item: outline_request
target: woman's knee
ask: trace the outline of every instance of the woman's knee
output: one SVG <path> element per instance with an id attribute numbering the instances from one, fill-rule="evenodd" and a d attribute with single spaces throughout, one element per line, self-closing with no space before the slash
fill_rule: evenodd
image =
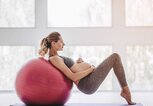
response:
<path id="1" fill-rule="evenodd" d="M 120 55 L 117 53 L 113 53 L 112 56 L 118 59 L 119 57 L 120 59 Z"/>

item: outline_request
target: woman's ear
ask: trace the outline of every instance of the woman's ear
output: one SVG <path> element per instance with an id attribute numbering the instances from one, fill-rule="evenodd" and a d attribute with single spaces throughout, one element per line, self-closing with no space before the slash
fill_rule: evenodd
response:
<path id="1" fill-rule="evenodd" d="M 51 43 L 51 46 L 54 46 L 55 44 L 55 42 L 53 40 Z"/>

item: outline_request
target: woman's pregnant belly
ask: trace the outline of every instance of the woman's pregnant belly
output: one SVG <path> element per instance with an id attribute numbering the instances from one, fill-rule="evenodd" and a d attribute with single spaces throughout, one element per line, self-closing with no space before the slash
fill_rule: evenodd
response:
<path id="1" fill-rule="evenodd" d="M 82 71 L 90 68 L 92 66 L 90 64 L 85 62 L 80 62 L 82 63 L 76 63 L 71 67 L 71 71 L 75 73 L 76 72 Z"/>

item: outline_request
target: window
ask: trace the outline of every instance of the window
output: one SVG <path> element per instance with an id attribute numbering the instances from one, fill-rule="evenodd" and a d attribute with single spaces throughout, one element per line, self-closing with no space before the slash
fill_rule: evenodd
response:
<path id="1" fill-rule="evenodd" d="M 34 12 L 35 14 L 35 5 L 34 0 L 0 0 L 0 27 L 34 27 L 35 22 L 33 21 L 35 21 L 34 16 L 35 18 Z"/>
<path id="2" fill-rule="evenodd" d="M 94 26 L 96 27 L 101 26 L 105 26 L 110 27 L 111 25 L 111 0 L 48 0 L 48 26 L 51 27 L 90 27 Z"/>
<path id="3" fill-rule="evenodd" d="M 126 26 L 153 26 L 153 0 L 125 0 L 126 2 Z"/>
<path id="4" fill-rule="evenodd" d="M 14 87 L 16 75 L 19 70 L 23 65 L 26 62 L 30 59 L 34 57 L 35 57 L 35 47 L 31 46 L 0 46 L 0 90 L 14 90 Z"/>
<path id="5" fill-rule="evenodd" d="M 134 90 L 142 90 L 146 91 L 153 90 L 153 83 L 152 85 L 153 81 L 153 46 L 127 46 L 127 74 L 129 83 L 133 91 Z"/>
<path id="6" fill-rule="evenodd" d="M 115 52 L 121 53 L 123 58 L 123 62 L 127 62 L 127 66 L 124 64 L 127 75 L 128 82 L 132 89 L 133 90 L 138 91 L 145 90 L 143 91 L 153 90 L 152 84 L 153 80 L 151 76 L 153 68 L 152 65 L 152 46 L 149 45 L 129 46 L 126 47 L 126 45 L 141 43 L 139 44 L 153 44 L 152 40 L 153 36 L 152 27 L 144 27 L 153 25 L 153 0 L 116 0 L 115 2 L 111 0 L 35 0 L 0 0 L 0 60 L 0 65 L 0 90 L 12 90 L 14 87 L 14 83 L 15 75 L 19 69 L 27 60 L 32 58 L 35 54 L 35 46 L 27 46 L 33 44 L 38 47 L 37 42 L 40 37 L 47 33 L 51 31 L 58 31 L 61 33 L 66 34 L 65 38 L 67 39 L 69 47 L 64 50 L 65 55 L 71 56 L 75 61 L 80 55 L 85 60 L 92 64 L 96 65 L 109 55 L 112 51 Z M 115 81 L 116 77 L 110 73 L 106 80 L 105 80 L 99 90 L 119 90 L 118 83 L 119 82 Z M 132 28 L 124 27 L 123 23 L 127 23 L 125 25 Z M 138 27 L 130 27 L 132 26 L 143 26 L 143 28 Z M 95 45 L 93 46 L 79 46 L 80 45 Z M 112 28 L 112 19 L 115 22 Z M 37 22 L 35 28 L 35 19 L 36 17 Z M 6 50 L 10 55 L 5 55 Z M 89 39 L 84 42 L 83 39 L 87 39 L 85 38 Z M 19 46 L 10 46 L 16 44 Z M 35 16 L 35 9 L 37 13 L 35 17 Z M 32 51 L 28 54 L 27 51 Z M 76 35 L 75 39 L 72 38 Z M 146 40 L 143 40 L 145 36 Z M 105 44 L 109 44 L 106 47 Z M 20 46 L 22 45 L 28 45 L 26 46 Z M 78 46 L 72 46 L 77 44 Z M 63 27 L 68 27 L 66 29 Z M 85 29 L 81 27 L 86 27 Z M 112 46 L 108 46 L 110 44 Z M 99 51 L 99 53 L 95 51 Z M 16 29 L 9 29 L 14 28 Z M 9 46 L 2 46 L 7 45 Z M 19 53 L 22 52 L 23 54 Z"/>

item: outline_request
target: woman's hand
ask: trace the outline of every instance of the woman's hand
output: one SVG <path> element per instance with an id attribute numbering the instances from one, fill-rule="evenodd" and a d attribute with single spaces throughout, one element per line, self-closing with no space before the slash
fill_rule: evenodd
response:
<path id="1" fill-rule="evenodd" d="M 90 65 L 92 66 L 90 68 L 94 69 L 91 71 L 94 71 L 95 67 L 94 65 Z"/>
<path id="2" fill-rule="evenodd" d="M 82 58 L 79 58 L 75 61 L 78 63 L 84 62 Z"/>

